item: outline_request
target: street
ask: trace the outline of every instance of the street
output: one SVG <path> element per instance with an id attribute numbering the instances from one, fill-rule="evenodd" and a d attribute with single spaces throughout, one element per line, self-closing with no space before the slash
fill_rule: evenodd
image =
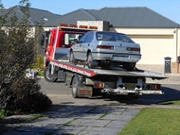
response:
<path id="1" fill-rule="evenodd" d="M 41 91 L 49 96 L 53 102 L 53 104 L 60 104 L 79 105 L 106 105 L 127 106 L 135 106 L 139 107 L 143 105 L 144 106 L 154 105 L 164 101 L 172 100 L 176 99 L 180 99 L 180 84 L 162 84 L 162 91 L 165 93 L 162 95 L 141 95 L 139 99 L 129 100 L 126 99 L 126 100 L 118 98 L 115 96 L 102 97 L 100 96 L 88 98 L 73 98 L 71 94 L 71 89 L 63 83 L 61 82 L 50 83 L 43 79 L 42 78 L 39 82 L 41 86 Z"/>
<path id="2" fill-rule="evenodd" d="M 47 111 L 43 112 L 43 117 L 33 120 L 33 116 L 27 115 L 19 115 L 5 118 L 4 124 L 5 122 L 3 129 L 1 129 L 3 135 L 10 135 L 8 134 L 19 135 L 23 134 L 30 135 L 35 134 L 42 135 L 50 133 L 55 134 L 73 134 L 80 135 L 84 134 L 97 135 L 116 135 L 136 114 L 138 114 L 141 108 L 152 106 L 155 107 L 171 107 L 173 106 L 160 105 L 162 106 L 157 105 L 158 103 L 169 100 L 180 99 L 180 89 L 179 78 L 176 84 L 163 84 L 162 87 L 163 95 L 142 95 L 139 99 L 129 100 L 120 99 L 116 96 L 112 96 L 104 97 L 99 96 L 88 98 L 73 98 L 71 94 L 71 89 L 67 87 L 64 83 L 50 83 L 42 79 L 38 81 L 41 86 L 41 91 L 44 93 L 52 100 L 53 104 Z M 16 123 L 12 123 L 12 120 L 16 121 Z M 17 123 L 20 119 L 22 123 Z M 23 120 L 26 120 L 26 123 L 23 123 Z M 27 122 L 28 118 L 30 122 Z M 2 120 L 0 123 L 3 124 Z"/>

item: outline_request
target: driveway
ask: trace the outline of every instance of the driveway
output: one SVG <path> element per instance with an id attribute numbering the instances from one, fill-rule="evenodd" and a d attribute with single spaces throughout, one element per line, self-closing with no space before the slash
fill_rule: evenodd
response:
<path id="1" fill-rule="evenodd" d="M 0 126 L 2 135 L 11 135 L 9 134 L 18 135 L 43 135 L 47 134 L 54 135 L 66 135 L 70 134 L 81 135 L 115 135 L 139 112 L 141 108 L 146 107 L 152 106 L 156 107 L 158 102 L 180 98 L 180 84 L 163 84 L 162 90 L 166 93 L 163 95 L 142 95 L 139 99 L 135 100 L 128 100 L 120 99 L 116 97 L 101 97 L 101 96 L 89 98 L 82 98 L 74 99 L 71 94 L 71 89 L 63 83 L 48 83 L 42 78 L 39 83 L 41 84 L 41 90 L 49 96 L 53 102 L 52 107 L 48 110 L 42 113 L 43 117 L 34 120 L 32 116 L 28 115 L 12 116 L 2 120 L 0 120 L 1 125 Z M 160 106 L 163 107 L 169 107 L 167 106 Z"/>

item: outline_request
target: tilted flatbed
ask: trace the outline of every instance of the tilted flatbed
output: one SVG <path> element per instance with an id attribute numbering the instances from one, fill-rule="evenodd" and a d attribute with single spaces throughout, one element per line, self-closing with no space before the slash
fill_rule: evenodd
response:
<path id="1" fill-rule="evenodd" d="M 77 72 L 75 73 L 81 74 L 88 77 L 93 77 L 99 75 L 103 75 L 107 76 L 108 75 L 121 76 L 138 77 L 143 77 L 155 79 L 164 79 L 166 78 L 165 75 L 160 73 L 148 71 L 144 70 L 136 69 L 132 71 L 128 71 L 119 66 L 112 66 L 108 68 L 104 69 L 103 68 L 95 69 L 90 69 L 83 65 L 77 65 L 70 63 L 66 60 L 62 61 L 54 60 L 49 63 L 56 66 L 57 66 L 61 68 L 72 72 Z"/>

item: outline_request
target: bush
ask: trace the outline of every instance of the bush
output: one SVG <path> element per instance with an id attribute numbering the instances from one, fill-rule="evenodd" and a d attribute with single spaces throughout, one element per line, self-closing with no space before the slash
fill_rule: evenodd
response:
<path id="1" fill-rule="evenodd" d="M 36 53 L 36 42 L 35 38 L 36 36 L 32 33 L 31 24 L 29 21 L 30 16 L 29 12 L 29 8 L 30 4 L 28 0 L 20 0 L 21 6 L 17 8 L 19 8 L 24 15 L 20 15 L 16 11 L 16 7 L 6 10 L 2 10 L 0 17 L 0 71 L 0 110 L 4 110 L 6 114 L 10 112 L 12 114 L 24 114 L 40 112 L 50 106 L 52 103 L 50 99 L 40 91 L 40 87 L 41 88 L 36 79 L 31 79 L 25 78 L 24 72 L 29 66 L 35 62 L 35 58 L 38 57 Z M 42 58 L 37 59 L 37 65 L 41 67 Z M 0 0 L 0 8 L 3 9 L 2 5 Z"/>
<path id="2" fill-rule="evenodd" d="M 24 76 L 22 76 L 20 77 L 13 81 L 14 82 L 10 85 L 8 90 L 4 90 L 2 95 L 1 96 L 3 95 L 3 99 L 7 99 L 5 100 L 1 100 L 0 104 L 0 108 L 5 110 L 6 113 L 9 112 L 13 113 L 12 114 L 16 113 L 19 114 L 23 114 L 34 113 L 39 112 L 44 110 L 52 104 L 52 102 L 46 95 L 41 92 L 40 91 L 40 85 L 39 85 L 37 80 L 34 79 L 24 78 Z"/>
<path id="3" fill-rule="evenodd" d="M 34 69 L 38 69 L 38 71 L 42 71 L 44 68 L 44 59 L 42 55 L 38 54 L 35 59 L 35 62 L 29 66 L 29 68 Z"/>

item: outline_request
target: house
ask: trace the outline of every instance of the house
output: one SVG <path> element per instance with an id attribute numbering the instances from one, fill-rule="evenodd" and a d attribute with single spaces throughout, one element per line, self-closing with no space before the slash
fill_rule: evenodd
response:
<path id="1" fill-rule="evenodd" d="M 135 42 L 140 44 L 141 46 L 142 59 L 137 63 L 142 64 L 147 64 L 164 65 L 165 61 L 165 57 L 170 57 L 175 71 L 177 67 L 179 62 L 178 58 L 179 58 L 180 54 L 180 25 L 177 23 L 146 7 L 120 7 L 114 8 L 106 7 L 101 9 L 95 10 L 83 9 L 79 9 L 61 16 L 58 18 L 53 19 L 45 23 L 45 28 L 48 28 L 56 26 L 60 23 L 75 24 L 81 23 L 85 24 L 85 22 L 90 22 L 90 23 L 102 21 L 109 22 L 109 31 L 115 31 L 119 32 L 124 33 L 131 37 Z"/>
<path id="2" fill-rule="evenodd" d="M 55 14 L 51 12 L 44 10 L 33 8 L 29 8 L 30 17 L 28 21 L 29 25 L 31 25 L 31 29 L 32 35 L 33 37 L 37 31 L 38 31 L 36 26 L 39 25 L 44 25 L 45 23 L 46 22 L 53 19 L 53 18 L 57 18 L 61 16 L 62 15 Z M 9 19 L 11 17 L 15 15 L 19 18 L 17 19 L 19 19 L 23 18 L 25 14 L 21 6 L 16 6 L 6 9 L 0 9 L 0 15 L 5 14 L 9 15 L 8 16 Z M 37 44 L 38 52 L 40 53 L 44 53 L 44 49 L 43 51 Z M 5 30 L 7 26 L 11 24 L 8 22 L 6 27 L 4 27 Z M 39 40 L 38 38 L 40 37 L 37 37 L 37 40 Z"/>
<path id="3" fill-rule="evenodd" d="M 137 63 L 139 64 L 162 65 L 164 65 L 165 61 L 165 57 L 171 57 L 172 69 L 171 67 L 173 73 L 180 72 L 180 63 L 180 25 L 177 23 L 148 8 L 146 7 L 115 7 L 117 8 L 110 7 L 106 7 L 101 9 L 79 9 L 63 15 L 59 15 L 51 13 L 51 12 L 39 9 L 30 8 L 30 23 L 35 33 L 35 26 L 41 22 L 44 26 L 44 30 L 48 30 L 55 27 L 61 23 L 72 24 L 78 24 L 95 25 L 97 24 L 100 30 L 104 30 L 115 31 L 127 34 L 129 36 L 137 43 L 141 44 L 141 49 L 142 59 Z M 18 14 L 23 14 L 20 6 L 13 7 Z"/>

